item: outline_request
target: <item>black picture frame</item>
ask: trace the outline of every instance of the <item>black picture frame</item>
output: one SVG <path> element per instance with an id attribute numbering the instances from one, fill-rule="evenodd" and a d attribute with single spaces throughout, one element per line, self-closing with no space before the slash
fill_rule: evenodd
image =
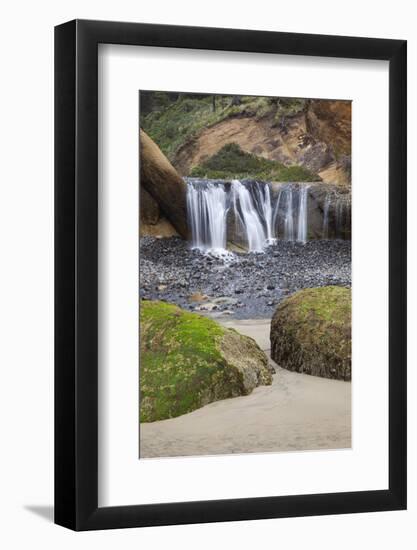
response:
<path id="1" fill-rule="evenodd" d="M 406 41 L 212 28 L 205 28 L 97 21 L 74 20 L 55 27 L 55 523 L 76 530 L 86 530 L 333 514 L 406 509 L 406 111 Z M 98 507 L 98 313 L 98 45 L 103 43 L 312 56 L 380 60 L 389 61 L 389 488 L 385 490 L 269 497 L 111 507 Z"/>

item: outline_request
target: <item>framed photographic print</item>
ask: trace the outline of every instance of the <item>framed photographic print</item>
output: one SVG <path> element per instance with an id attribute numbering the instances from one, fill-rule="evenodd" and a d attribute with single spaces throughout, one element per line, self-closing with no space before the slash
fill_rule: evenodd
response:
<path id="1" fill-rule="evenodd" d="M 55 522 L 70 529 L 83 530 L 393 510 L 406 508 L 406 41 L 394 40 L 76 20 L 55 27 L 55 183 L 56 199 Z"/>

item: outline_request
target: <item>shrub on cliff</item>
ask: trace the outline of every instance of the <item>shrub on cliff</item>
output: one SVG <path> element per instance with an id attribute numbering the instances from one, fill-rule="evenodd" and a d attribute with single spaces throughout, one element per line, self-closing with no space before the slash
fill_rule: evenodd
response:
<path id="1" fill-rule="evenodd" d="M 185 311 L 175 305 L 159 301 L 142 301 L 140 311 L 140 421 L 146 422 L 175 417 L 189 412 L 217 400 L 249 394 L 258 385 L 271 384 L 272 380 L 271 372 L 266 356 L 253 339 L 221 326 L 212 320 L 196 314 Z"/>
<path id="2" fill-rule="evenodd" d="M 172 93 L 160 92 L 141 92 L 141 102 L 140 125 L 153 140 L 157 142 L 164 154 L 172 161 L 176 150 L 182 146 L 186 141 L 203 129 L 234 116 L 254 117 L 258 120 L 268 116 L 277 121 L 284 116 L 291 116 L 302 110 L 305 105 L 305 100 L 294 98 L 282 98 L 247 96 L 217 95 L 213 104 L 213 95 L 205 94 Z"/>
<path id="3" fill-rule="evenodd" d="M 278 181 L 282 182 L 289 181 L 320 181 L 320 177 L 300 165 L 286 166 L 281 163 L 260 157 L 242 150 L 238 144 L 234 143 L 229 143 L 224 146 L 215 154 L 200 165 L 193 168 L 191 172 L 191 176 L 196 177 L 206 177 L 214 179 L 235 179 L 254 178 L 269 181 Z"/>
<path id="4" fill-rule="evenodd" d="M 351 380 L 351 290 L 343 287 L 330 286 L 301 290 L 283 301 L 276 310 L 272 320 L 270 337 L 271 341 L 271 356 L 278 365 L 289 370 L 330 378 L 345 380 Z"/>

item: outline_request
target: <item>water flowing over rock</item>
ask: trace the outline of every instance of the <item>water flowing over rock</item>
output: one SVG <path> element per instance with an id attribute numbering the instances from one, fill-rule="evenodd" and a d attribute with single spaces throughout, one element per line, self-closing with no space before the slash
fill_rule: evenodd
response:
<path id="1" fill-rule="evenodd" d="M 259 183 L 256 181 L 251 190 L 238 180 L 233 180 L 231 185 L 232 205 L 235 222 L 239 227 L 240 232 L 243 233 L 249 251 L 258 252 L 262 252 L 264 247 L 268 242 L 268 227 L 271 234 L 271 212 L 268 186 L 262 186 L 262 191 Z M 266 206 L 267 199 L 269 206 Z"/>
<path id="2" fill-rule="evenodd" d="M 331 202 L 331 198 L 329 194 L 327 194 L 325 200 L 323 212 L 323 224 L 322 237 L 327 240 L 329 233 L 329 210 Z"/>
<path id="3" fill-rule="evenodd" d="M 308 240 L 308 195 L 309 185 L 302 185 L 296 186 L 289 184 L 280 188 L 273 213 L 272 222 L 274 238 L 280 238 L 286 240 L 304 243 Z"/>
<path id="4" fill-rule="evenodd" d="M 303 186 L 299 192 L 298 227 L 297 236 L 297 240 L 304 243 L 307 239 L 307 227 L 308 229 L 307 212 L 308 186 Z"/>
<path id="5" fill-rule="evenodd" d="M 321 228 L 319 225 L 320 219 L 317 219 L 313 227 L 310 222 L 309 230 L 315 238 L 330 239 L 342 239 L 346 240 L 351 238 L 351 196 L 350 192 L 341 192 L 339 189 L 328 186 L 319 185 L 311 187 L 310 192 L 311 203 L 316 204 L 322 213 L 321 222 Z M 315 213 L 310 209 L 313 218 Z"/>
<path id="6" fill-rule="evenodd" d="M 206 182 L 196 186 L 192 185 L 188 185 L 187 202 L 188 215 L 193 241 L 193 247 L 201 249 L 207 249 L 220 251 L 226 249 L 226 225 L 227 203 L 227 194 L 225 188 L 212 182 Z"/>
<path id="7" fill-rule="evenodd" d="M 350 192 L 344 195 L 338 190 L 326 184 L 314 183 L 271 183 L 252 180 L 234 180 L 230 181 L 187 178 L 187 215 L 192 241 L 192 247 L 205 251 L 223 252 L 229 244 L 251 252 L 263 252 L 267 246 L 279 239 L 304 243 L 311 239 L 350 238 Z"/>

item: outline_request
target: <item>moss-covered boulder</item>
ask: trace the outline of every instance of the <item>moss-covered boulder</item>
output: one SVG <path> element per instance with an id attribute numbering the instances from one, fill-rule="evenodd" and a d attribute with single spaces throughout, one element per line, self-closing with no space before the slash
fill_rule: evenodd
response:
<path id="1" fill-rule="evenodd" d="M 189 412 L 216 400 L 250 394 L 257 385 L 269 385 L 272 381 L 271 370 L 266 356 L 254 340 L 231 329 L 226 329 L 210 319 L 181 309 L 175 305 L 159 301 L 142 301 L 140 311 L 140 421 L 146 422 L 175 417 Z"/>
<path id="2" fill-rule="evenodd" d="M 272 320 L 270 337 L 271 341 L 271 357 L 280 366 L 289 370 L 319 376 L 347 381 L 351 379 L 351 290 L 343 287 L 329 286 L 325 287 L 305 289 L 298 292 L 283 301 L 276 310 Z"/>

